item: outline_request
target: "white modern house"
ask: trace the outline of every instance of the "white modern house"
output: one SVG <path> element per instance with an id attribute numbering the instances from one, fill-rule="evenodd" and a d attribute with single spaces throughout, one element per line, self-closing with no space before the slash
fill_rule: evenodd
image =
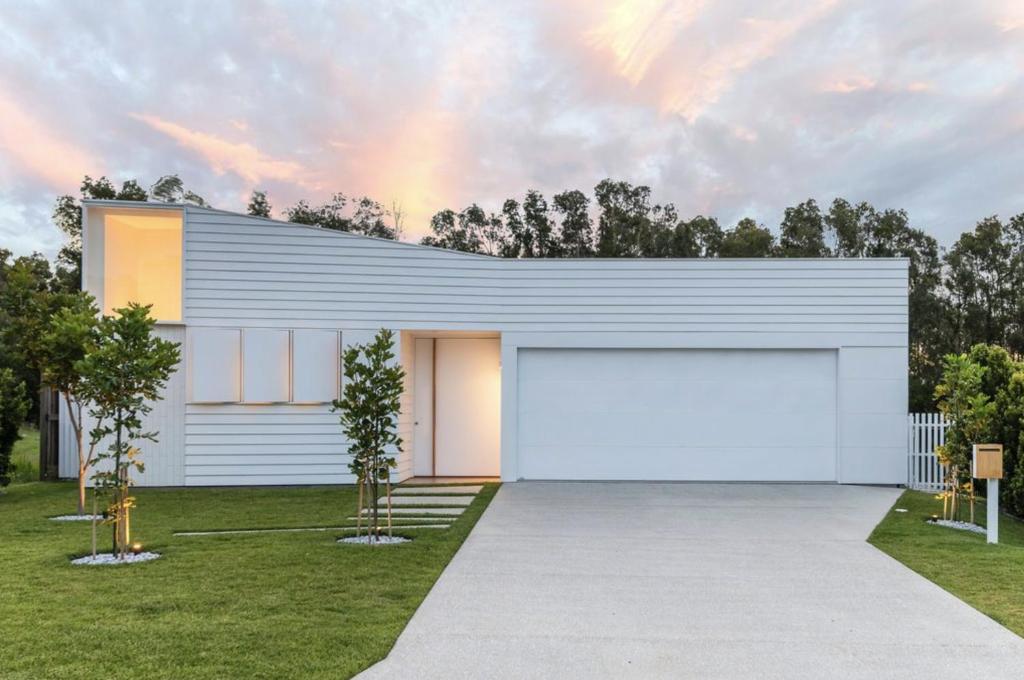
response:
<path id="1" fill-rule="evenodd" d="M 494 476 L 508 482 L 524 479 L 780 481 L 897 484 L 906 482 L 908 326 L 908 263 L 905 259 L 507 260 L 382 240 L 187 205 L 85 201 L 83 283 L 105 312 L 133 301 L 152 304 L 160 335 L 183 343 L 182 364 L 149 419 L 161 441 L 143 448 L 147 469 L 139 481 L 152 486 L 350 483 L 340 425 L 329 404 L 340 391 L 341 346 L 368 341 L 382 326 L 395 330 L 407 380 L 400 427 L 405 443 L 397 476 Z M 61 475 L 75 476 L 73 444 L 62 442 Z"/>

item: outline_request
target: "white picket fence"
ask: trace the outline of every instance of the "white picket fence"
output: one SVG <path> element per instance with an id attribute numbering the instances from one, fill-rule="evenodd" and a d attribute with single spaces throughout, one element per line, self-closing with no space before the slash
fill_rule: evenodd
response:
<path id="1" fill-rule="evenodd" d="M 910 413 L 909 418 L 908 467 L 908 488 L 929 491 L 939 491 L 944 489 L 945 467 L 939 461 L 934 449 L 945 442 L 945 435 L 948 423 L 941 413 Z"/>

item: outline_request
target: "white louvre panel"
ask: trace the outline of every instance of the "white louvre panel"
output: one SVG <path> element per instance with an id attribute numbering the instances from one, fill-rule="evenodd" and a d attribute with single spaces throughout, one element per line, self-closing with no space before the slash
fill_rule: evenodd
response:
<path id="1" fill-rule="evenodd" d="M 287 402 L 289 398 L 289 356 L 290 336 L 288 330 L 260 329 L 245 329 L 243 333 L 243 400 L 248 403 L 272 403 Z"/>
<path id="2" fill-rule="evenodd" d="M 190 378 L 189 401 L 193 403 L 220 403 L 240 401 L 241 353 L 241 343 L 240 330 L 234 329 L 197 328 L 188 330 L 188 355 L 189 367 L 188 374 Z"/>
<path id="3" fill-rule="evenodd" d="M 292 401 L 298 403 L 327 403 L 338 397 L 340 353 L 339 333 L 333 331 L 311 330 L 295 330 L 293 334 L 292 373 Z"/>

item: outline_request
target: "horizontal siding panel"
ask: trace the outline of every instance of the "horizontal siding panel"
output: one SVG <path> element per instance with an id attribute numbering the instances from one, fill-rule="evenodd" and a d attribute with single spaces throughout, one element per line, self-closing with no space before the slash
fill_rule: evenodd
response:
<path id="1" fill-rule="evenodd" d="M 755 279 L 770 280 L 781 279 L 822 281 L 829 271 L 840 272 L 850 278 L 856 273 L 873 280 L 906 280 L 906 273 L 890 269 L 848 269 L 844 267 L 827 270 L 800 267 L 734 270 L 726 268 L 697 270 L 680 267 L 667 269 L 651 266 L 634 265 L 630 267 L 590 265 L 586 268 L 519 268 L 517 260 L 502 261 L 508 266 L 499 267 L 494 264 L 471 266 L 460 263 L 452 265 L 427 258 L 410 261 L 382 258 L 382 262 L 374 262 L 349 251 L 344 255 L 279 255 L 269 252 L 258 256 L 225 252 L 193 252 L 189 249 L 186 271 L 287 272 L 302 269 L 308 272 L 311 265 L 315 265 L 318 272 L 338 274 L 353 272 L 368 274 L 385 267 L 400 267 L 404 270 L 381 275 L 465 277 L 509 281 L 542 278 L 548 280 L 584 280 L 602 278 L 613 280 L 630 279 Z M 611 264 L 611 260 L 593 261 Z"/>
<path id="2" fill-rule="evenodd" d="M 853 332 L 897 332 L 907 327 L 902 317 L 890 323 L 879 322 L 872 318 L 822 321 L 813 318 L 757 320 L 741 319 L 728 320 L 715 318 L 704 321 L 678 320 L 671 315 L 622 316 L 606 322 L 600 315 L 551 315 L 550 320 L 545 320 L 538 313 L 529 319 L 518 321 L 499 315 L 450 314 L 446 322 L 438 321 L 437 316 L 429 313 L 378 314 L 346 311 L 333 313 L 320 312 L 313 321 L 306 312 L 290 310 L 260 310 L 260 315 L 252 314 L 250 310 L 217 310 L 213 308 L 198 308 L 193 311 L 197 317 L 205 316 L 216 319 L 223 325 L 264 325 L 269 321 L 287 321 L 296 327 L 312 321 L 314 326 L 334 323 L 353 322 L 371 327 L 380 326 L 431 329 L 444 328 L 482 330 L 561 331 L 585 330 L 677 332 L 743 331 L 748 332 L 831 332 L 846 330 Z"/>
<path id="3" fill-rule="evenodd" d="M 324 424 L 312 422 L 298 423 L 283 425 L 275 423 L 271 424 L 256 421 L 233 424 L 223 423 L 209 423 L 205 424 L 187 423 L 189 435 L 194 436 L 230 433 L 235 428 L 240 432 L 259 434 L 290 435 L 320 434 L 336 436 L 342 436 L 341 425 L 337 422 Z"/>
<path id="4" fill-rule="evenodd" d="M 802 317 L 811 317 L 822 322 L 861 321 L 857 316 L 869 315 L 879 317 L 889 316 L 906 318 L 906 307 L 901 305 L 881 306 L 850 306 L 837 313 L 834 305 L 822 306 L 777 304 L 773 305 L 725 305 L 654 304 L 650 303 L 615 305 L 602 303 L 563 305 L 551 304 L 537 305 L 473 304 L 461 303 L 357 302 L 337 301 L 233 300 L 230 306 L 236 310 L 281 311 L 311 317 L 332 313 L 356 313 L 369 320 L 379 319 L 385 314 L 403 314 L 413 318 L 426 315 L 433 318 L 437 312 L 422 312 L 427 303 L 451 313 L 453 321 L 470 314 L 473 318 L 509 318 L 557 316 L 569 320 L 588 317 L 584 320 L 602 321 L 610 316 L 633 318 L 670 315 L 676 320 L 697 322 L 714 317 L 742 316 L 752 321 L 806 320 Z M 214 304 L 214 299 L 192 299 L 192 307 L 199 310 Z"/>
<path id="5" fill-rule="evenodd" d="M 289 455 L 293 453 L 311 454 L 342 455 L 346 445 L 337 443 L 327 444 L 313 444 L 300 441 L 294 441 L 286 446 L 280 443 L 242 444 L 230 442 L 216 442 L 212 444 L 193 444 L 188 446 L 186 450 L 186 457 L 191 460 L 196 456 L 219 455 Z"/>
<path id="6" fill-rule="evenodd" d="M 791 287 L 811 291 L 835 289 L 839 292 L 850 291 L 854 294 L 874 294 L 858 290 L 874 291 L 883 290 L 906 294 L 906 278 L 849 278 L 845 277 L 813 278 L 773 278 L 769 284 L 761 277 L 663 277 L 656 281 L 619 279 L 611 286 L 599 279 L 584 278 L 554 282 L 543 278 L 503 278 L 475 275 L 480 284 L 465 282 L 465 276 L 452 276 L 446 271 L 405 276 L 401 271 L 381 271 L 374 274 L 383 291 L 398 291 L 423 290 L 423 286 L 440 289 L 440 293 L 457 292 L 470 293 L 519 294 L 524 290 L 560 292 L 589 291 L 595 295 L 604 293 L 646 295 L 662 291 L 693 290 L 708 288 L 749 290 L 782 289 L 781 295 L 789 295 Z M 367 283 L 367 274 L 312 272 L 304 270 L 277 272 L 259 271 L 241 281 L 236 273 L 212 267 L 191 267 L 190 282 L 220 288 L 232 289 L 240 285 L 248 289 L 264 283 L 272 290 L 338 290 L 337 285 L 358 287 Z"/>
<path id="7" fill-rule="evenodd" d="M 584 288 L 571 291 L 552 289 L 546 294 L 515 292 L 478 291 L 472 288 L 433 290 L 412 287 L 408 290 L 347 291 L 343 299 L 339 300 L 337 291 L 292 287 L 285 289 L 248 287 L 226 290 L 210 282 L 198 282 L 187 294 L 187 300 L 200 303 L 204 300 L 242 302 L 252 301 L 263 303 L 275 300 L 298 301 L 318 307 L 328 304 L 352 304 L 409 303 L 439 305 L 463 304 L 492 306 L 499 305 L 508 308 L 565 304 L 621 304 L 655 306 L 668 305 L 686 305 L 710 307 L 735 305 L 754 300 L 758 306 L 788 305 L 793 306 L 895 306 L 906 309 L 906 296 L 895 289 L 881 289 L 874 294 L 837 289 L 808 288 L 800 290 L 731 289 L 709 288 L 698 290 L 681 287 L 625 291 L 618 289 L 608 289 L 603 293 Z"/>
<path id="8" fill-rule="evenodd" d="M 186 474 L 186 486 L 239 486 L 262 485 L 324 485 L 353 484 L 355 480 L 351 473 L 339 474 L 326 474 L 320 475 L 299 473 L 285 474 L 246 474 L 222 475 Z"/>
<path id="9" fill-rule="evenodd" d="M 188 461 L 190 467 L 254 465 L 275 465 L 306 466 L 310 465 L 347 466 L 350 460 L 350 455 L 336 453 L 332 454 L 298 453 L 268 453 L 260 454 L 251 453 L 247 454 L 217 454 L 197 456 L 190 455 Z"/>
<path id="10" fill-rule="evenodd" d="M 278 445 L 297 446 L 311 444 L 333 445 L 342 446 L 344 441 L 340 432 L 329 435 L 308 433 L 302 436 L 301 442 L 296 442 L 295 434 L 281 433 L 266 433 L 258 434 L 253 432 L 248 428 L 234 432 L 230 431 L 225 431 L 214 434 L 191 434 L 191 427 L 186 427 L 186 445 L 217 445 L 221 444 L 240 445 Z"/>
<path id="11" fill-rule="evenodd" d="M 195 465 L 190 459 L 186 464 L 186 475 L 226 476 L 247 475 L 276 475 L 301 474 L 309 475 L 338 474 L 345 474 L 349 472 L 346 464 L 341 463 L 333 464 L 315 464 L 298 466 L 280 462 L 263 464 L 250 461 L 239 465 Z"/>

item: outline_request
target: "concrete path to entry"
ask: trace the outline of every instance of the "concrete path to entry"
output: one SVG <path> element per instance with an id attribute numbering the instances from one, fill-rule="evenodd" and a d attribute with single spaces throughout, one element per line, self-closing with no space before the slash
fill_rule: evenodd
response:
<path id="1" fill-rule="evenodd" d="M 1024 640 L 864 542 L 900 493 L 896 489 L 823 485 L 518 482 L 504 486 L 409 623 L 388 658 L 366 671 L 361 678 L 587 678 L 928 679 L 963 675 L 990 680 L 1024 678 Z"/>

